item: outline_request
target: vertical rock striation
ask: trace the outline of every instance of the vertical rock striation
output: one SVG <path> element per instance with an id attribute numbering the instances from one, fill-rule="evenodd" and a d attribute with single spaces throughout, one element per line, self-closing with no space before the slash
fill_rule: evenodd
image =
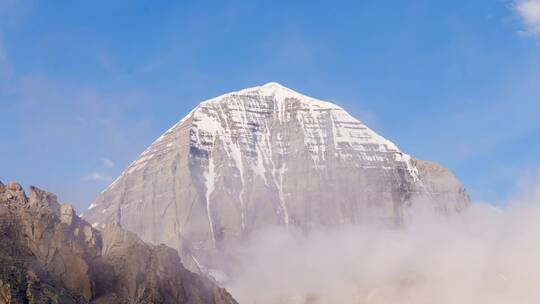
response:
<path id="1" fill-rule="evenodd" d="M 451 173 L 437 165 L 415 160 L 400 151 L 396 145 L 376 133 L 337 105 L 308 97 L 275 83 L 268 84 L 223 95 L 201 103 L 194 110 L 155 141 L 100 195 L 85 213 L 84 217 L 96 227 L 115 222 L 153 243 L 164 243 L 180 250 L 184 256 L 191 257 L 196 265 L 210 252 L 223 252 L 254 230 L 271 225 L 293 226 L 308 231 L 316 227 L 364 223 L 374 221 L 398 226 L 403 219 L 403 211 L 415 197 L 429 198 L 425 202 L 442 211 L 462 210 L 469 202 L 467 194 Z"/>

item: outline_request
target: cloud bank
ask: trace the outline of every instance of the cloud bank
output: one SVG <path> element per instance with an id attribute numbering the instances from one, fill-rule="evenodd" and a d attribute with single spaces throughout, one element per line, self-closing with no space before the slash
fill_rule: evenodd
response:
<path id="1" fill-rule="evenodd" d="M 226 286 L 240 303 L 272 304 L 277 303 L 311 304 L 320 303 L 382 304 L 401 303 L 458 303 L 462 304 L 493 303 L 538 303 L 540 299 L 540 243 L 540 180 L 535 176 L 533 186 L 529 186 L 502 211 L 487 204 L 474 204 L 464 214 L 451 218 L 438 216 L 425 210 L 413 210 L 407 229 L 400 230 L 353 226 L 314 232 L 307 235 L 276 228 L 258 232 L 250 241 L 250 245 L 236 253 L 241 265 Z"/>

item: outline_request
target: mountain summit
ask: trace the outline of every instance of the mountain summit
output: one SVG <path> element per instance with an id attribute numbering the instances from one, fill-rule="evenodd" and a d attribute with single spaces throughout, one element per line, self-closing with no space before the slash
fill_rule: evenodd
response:
<path id="1" fill-rule="evenodd" d="M 292 226 L 308 231 L 316 227 L 366 223 L 375 221 L 393 225 L 402 223 L 404 211 L 414 198 L 423 198 L 423 203 L 443 212 L 456 212 L 467 206 L 469 198 L 461 185 L 449 171 L 433 163 L 415 160 L 403 152 L 394 144 L 376 133 L 337 105 L 306 96 L 276 83 L 269 83 L 264 85 L 226 94 L 203 102 L 149 146 L 92 204 L 84 216 L 96 228 L 108 223 L 117 223 L 148 241 L 169 244 L 198 263 L 209 252 L 222 251 L 257 229 L 273 225 Z"/>

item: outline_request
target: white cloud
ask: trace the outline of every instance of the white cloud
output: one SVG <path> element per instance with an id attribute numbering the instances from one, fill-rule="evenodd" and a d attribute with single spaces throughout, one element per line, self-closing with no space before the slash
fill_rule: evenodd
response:
<path id="1" fill-rule="evenodd" d="M 527 30 L 523 31 L 524 34 L 531 35 L 536 35 L 540 34 L 540 0 L 518 0 L 514 6 L 515 10 L 519 13 L 527 27 Z"/>
<path id="2" fill-rule="evenodd" d="M 113 161 L 108 158 L 104 157 L 103 159 L 102 157 L 102 161 L 105 166 L 110 167 L 114 167 L 114 165 L 115 165 Z"/>
<path id="3" fill-rule="evenodd" d="M 84 177 L 83 176 L 83 180 L 94 181 L 109 182 L 113 181 L 111 177 L 98 172 L 93 172 L 88 175 Z"/>
<path id="4" fill-rule="evenodd" d="M 521 182 L 518 193 L 505 208 L 498 209 L 490 205 L 475 203 L 462 213 L 453 217 L 444 217 L 430 212 L 421 207 L 408 210 L 406 229 L 390 229 L 365 225 L 354 225 L 335 228 L 321 227 L 313 229 L 309 234 L 289 228 L 273 228 L 254 232 L 244 247 L 240 245 L 233 248 L 238 251 L 231 254 L 238 262 L 226 262 L 226 268 L 232 265 L 236 267 L 224 285 L 240 303 L 257 303 L 261 304 L 280 303 L 353 303 L 406 304 L 427 303 L 450 304 L 476 304 L 480 303 L 501 304 L 513 303 L 528 304 L 539 303 L 540 295 L 537 282 L 540 277 L 540 247 L 537 240 L 540 236 L 540 175 L 532 173 Z"/>

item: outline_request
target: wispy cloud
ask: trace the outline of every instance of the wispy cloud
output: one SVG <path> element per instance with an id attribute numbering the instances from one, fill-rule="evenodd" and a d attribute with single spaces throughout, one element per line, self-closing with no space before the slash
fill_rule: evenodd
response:
<path id="1" fill-rule="evenodd" d="M 103 164 L 108 167 L 114 167 L 115 164 L 114 163 L 111 159 L 104 157 L 102 159 Z"/>
<path id="2" fill-rule="evenodd" d="M 93 172 L 83 177 L 83 180 L 92 181 L 111 182 L 112 180 L 112 178 L 111 177 L 101 173 L 97 172 Z"/>
<path id="3" fill-rule="evenodd" d="M 518 0 L 514 5 L 514 9 L 519 13 L 524 22 L 527 27 L 526 29 L 520 33 L 527 35 L 540 35 L 540 0 Z"/>

